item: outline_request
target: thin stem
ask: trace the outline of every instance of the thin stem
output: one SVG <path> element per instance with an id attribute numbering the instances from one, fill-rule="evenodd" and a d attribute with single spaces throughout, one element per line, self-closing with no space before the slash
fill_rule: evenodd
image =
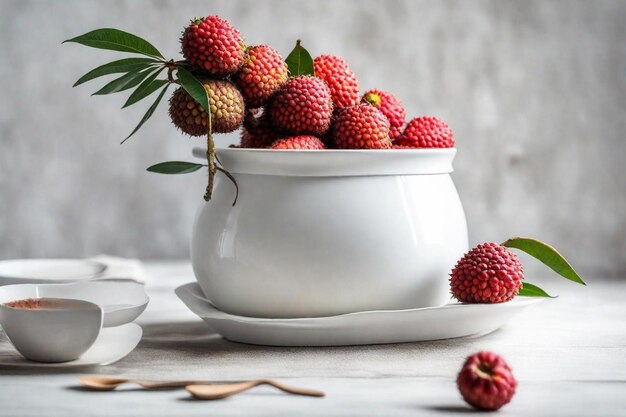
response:
<path id="1" fill-rule="evenodd" d="M 184 60 L 180 61 L 175 61 L 172 59 L 168 61 L 163 61 L 164 65 L 168 70 L 167 77 L 168 75 L 168 81 L 171 83 L 180 85 L 179 81 L 173 77 L 173 72 L 178 69 L 176 68 L 180 65 L 185 65 L 188 63 Z"/>
<path id="2" fill-rule="evenodd" d="M 210 111 L 208 116 L 209 122 L 209 128 L 207 136 L 207 155 L 208 167 L 209 175 L 208 182 L 204 198 L 207 202 L 211 200 L 213 190 L 215 173 L 216 169 L 215 162 L 215 145 L 212 136 L 210 124 L 211 116 L 210 118 Z"/>
<path id="3" fill-rule="evenodd" d="M 216 169 L 226 175 L 234 185 L 236 190 L 236 194 L 232 205 L 235 206 L 237 202 L 239 193 L 238 183 L 237 182 L 230 172 L 216 165 Z"/>

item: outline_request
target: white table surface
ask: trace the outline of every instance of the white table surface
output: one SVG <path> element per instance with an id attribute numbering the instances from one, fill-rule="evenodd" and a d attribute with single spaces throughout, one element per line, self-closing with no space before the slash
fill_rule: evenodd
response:
<path id="1" fill-rule="evenodd" d="M 532 281 L 561 296 L 531 307 L 499 331 L 480 338 L 391 345 L 323 348 L 286 348 L 253 346 L 229 342 L 214 334 L 176 298 L 173 291 L 176 286 L 194 280 L 187 262 L 147 262 L 147 286 L 152 301 L 139 322 L 144 330 L 143 340 L 135 351 L 116 364 L 95 369 L 67 372 L 45 372 L 0 368 L 0 416 L 81 416 L 426 416 L 467 415 L 471 413 L 458 394 L 454 381 L 465 356 L 480 350 L 491 350 L 502 354 L 512 367 L 519 384 L 516 396 L 499 414 L 509 416 L 626 416 L 626 280 L 588 279 L 589 286 L 585 288 L 552 277 Z M 136 378 L 234 380 L 272 377 L 292 384 L 325 390 L 328 396 L 322 399 L 290 396 L 265 388 L 225 400 L 210 402 L 194 401 L 182 390 L 148 392 L 132 389 L 108 393 L 95 393 L 82 390 L 77 384 L 78 377 L 84 373 L 125 376 Z M 8 343 L 2 334 L 0 344 Z"/>

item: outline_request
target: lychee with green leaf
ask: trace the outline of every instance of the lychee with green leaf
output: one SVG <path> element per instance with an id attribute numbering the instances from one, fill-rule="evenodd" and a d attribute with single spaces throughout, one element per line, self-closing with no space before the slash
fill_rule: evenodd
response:
<path id="1" fill-rule="evenodd" d="M 551 297 L 544 291 L 535 285 L 523 281 L 524 277 L 523 267 L 516 254 L 508 248 L 515 248 L 523 251 L 542 262 L 563 277 L 579 284 L 586 285 L 568 262 L 556 249 L 545 243 L 535 239 L 518 237 L 510 239 L 501 244 L 493 243 L 483 243 L 473 248 L 460 259 L 450 273 L 450 287 L 452 296 L 462 303 L 499 303 L 509 301 L 516 296 Z"/>
<path id="2" fill-rule="evenodd" d="M 219 77 L 223 77 L 238 71 L 244 61 L 245 52 L 245 45 L 239 31 L 232 26 L 228 21 L 217 16 L 210 16 L 203 18 L 197 18 L 191 21 L 190 25 L 185 29 L 181 38 L 182 54 L 193 68 L 209 75 Z"/>
<path id="3" fill-rule="evenodd" d="M 245 112 L 245 106 L 243 97 L 235 85 L 225 80 L 204 80 L 202 84 L 208 96 L 211 113 L 211 123 L 212 131 L 216 133 L 225 133 L 234 131 L 242 125 Z M 205 109 L 183 89 L 179 88 L 173 94 L 170 99 L 169 112 L 172 122 L 185 133 L 192 136 L 206 136 L 208 131 L 208 118 Z"/>

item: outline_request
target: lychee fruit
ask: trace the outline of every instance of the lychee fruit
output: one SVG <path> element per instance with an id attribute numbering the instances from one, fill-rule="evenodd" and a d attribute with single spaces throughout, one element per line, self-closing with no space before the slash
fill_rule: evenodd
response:
<path id="1" fill-rule="evenodd" d="M 239 90 L 231 83 L 225 80 L 209 80 L 201 82 L 208 94 L 211 111 L 212 133 L 227 133 L 235 130 L 242 125 L 245 109 L 244 100 Z M 207 115 L 203 107 L 180 87 L 171 96 L 169 104 L 169 114 L 174 124 L 184 132 L 192 136 L 202 136 L 207 134 Z"/>
<path id="2" fill-rule="evenodd" d="M 285 135 L 282 134 L 273 127 L 269 121 L 267 115 L 263 115 L 256 119 L 255 118 L 253 123 L 244 123 L 244 127 L 241 135 L 240 148 L 266 148 L 272 145 L 276 141 Z"/>
<path id="3" fill-rule="evenodd" d="M 358 103 L 359 93 L 358 81 L 355 75 L 350 69 L 346 61 L 339 57 L 328 55 L 322 55 L 314 58 L 314 66 L 315 76 L 322 79 L 329 87 L 332 97 L 333 103 L 336 109 L 352 106 Z"/>
<path id="4" fill-rule="evenodd" d="M 274 124 L 279 128 L 297 135 L 309 135 L 322 136 L 329 128 L 333 110 L 332 100 L 329 88 L 321 79 L 310 76 L 298 76 L 288 80 L 278 90 L 269 105 L 269 114 Z"/>
<path id="5" fill-rule="evenodd" d="M 257 108 L 263 106 L 269 99 L 288 78 L 288 71 L 287 66 L 280 54 L 273 48 L 267 45 L 249 47 L 246 51 L 246 57 L 239 71 L 234 78 L 235 82 L 240 89 L 244 97 L 247 107 L 252 108 Z"/>
<path id="6" fill-rule="evenodd" d="M 320 150 L 325 149 L 324 143 L 318 138 L 314 136 L 295 136 L 291 137 L 280 139 L 271 145 L 271 149 L 296 150 Z"/>
<path id="7" fill-rule="evenodd" d="M 515 393 L 517 382 L 513 376 L 510 368 L 502 357 L 492 352 L 479 352 L 467 358 L 457 378 L 457 385 L 460 392 L 466 402 L 473 407 L 480 410 L 487 410 L 491 411 L 496 410 L 509 403 Z"/>
<path id="8" fill-rule="evenodd" d="M 504 246 L 494 243 L 484 243 L 475 247 L 461 258 L 451 272 L 450 277 L 451 293 L 458 301 L 468 303 L 497 303 L 509 301 L 516 296 L 522 286 L 523 274 L 523 267 L 516 254 L 510 251 Z"/>
<path id="9" fill-rule="evenodd" d="M 366 92 L 362 98 L 362 102 L 370 104 L 380 110 L 387 118 L 390 124 L 390 137 L 392 140 L 398 138 L 402 133 L 402 129 L 405 123 L 406 113 L 404 108 L 400 100 L 389 92 L 374 89 Z"/>
<path id="10" fill-rule="evenodd" d="M 407 125 L 402 135 L 394 143 L 398 145 L 416 148 L 452 148 L 455 144 L 452 131 L 446 123 L 436 117 L 427 116 L 423 116 L 412 119 Z"/>
<path id="11" fill-rule="evenodd" d="M 243 62 L 245 45 L 239 31 L 230 25 L 228 21 L 217 16 L 210 16 L 203 18 L 195 18 L 184 31 L 181 40 L 182 52 L 187 61 L 196 69 L 214 76 L 221 77 L 234 73 L 239 69 Z"/>
<path id="12" fill-rule="evenodd" d="M 338 148 L 353 149 L 388 149 L 392 146 L 389 136 L 389 121 L 379 110 L 368 104 L 358 104 L 354 106 L 340 109 L 335 116 L 332 134 L 333 139 Z"/>

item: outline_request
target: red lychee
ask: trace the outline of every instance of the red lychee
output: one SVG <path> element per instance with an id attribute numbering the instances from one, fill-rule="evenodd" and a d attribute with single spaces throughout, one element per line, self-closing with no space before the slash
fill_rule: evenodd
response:
<path id="1" fill-rule="evenodd" d="M 318 138 L 314 136 L 294 136 L 280 139 L 270 146 L 273 149 L 298 150 L 318 150 L 325 149 L 324 143 Z"/>
<path id="2" fill-rule="evenodd" d="M 406 114 L 405 110 L 400 100 L 389 92 L 373 89 L 375 90 L 370 90 L 363 95 L 362 102 L 368 103 L 380 110 L 387 118 L 390 123 L 390 137 L 392 140 L 398 138 L 402 133 L 402 128 L 405 122 Z"/>
<path id="3" fill-rule="evenodd" d="M 241 90 L 247 105 L 250 108 L 256 108 L 265 105 L 268 100 L 288 78 L 288 71 L 287 66 L 280 54 L 273 48 L 267 45 L 249 47 L 246 51 L 246 57 L 241 68 L 234 78 L 237 85 Z"/>
<path id="4" fill-rule="evenodd" d="M 495 243 L 485 243 L 479 245 L 471 250 L 460 259 L 450 274 L 450 281 L 451 293 L 457 300 L 467 303 L 498 303 L 508 301 L 515 297 L 522 286 L 523 274 L 523 267 L 517 256 L 505 247 Z"/>
<path id="5" fill-rule="evenodd" d="M 207 80 L 202 82 L 204 87 L 208 94 L 211 109 L 212 131 L 216 133 L 225 133 L 233 131 L 240 127 L 243 121 L 245 108 L 243 97 L 237 88 L 231 83 L 225 80 Z M 169 113 L 173 123 L 184 132 L 192 136 L 202 136 L 207 134 L 208 118 L 203 107 L 180 87 L 173 94 L 170 99 Z"/>
<path id="6" fill-rule="evenodd" d="M 398 145 L 416 148 L 452 148 L 455 144 L 452 131 L 446 123 L 436 117 L 427 116 L 423 116 L 412 119 L 407 125 L 401 137 L 397 139 L 394 143 Z"/>
<path id="7" fill-rule="evenodd" d="M 314 58 L 314 66 L 315 76 L 322 79 L 328 86 L 332 95 L 333 103 L 336 109 L 352 106 L 358 103 L 359 90 L 358 85 L 358 81 L 355 75 L 350 69 L 346 61 L 339 57 L 328 55 L 322 55 Z"/>
<path id="8" fill-rule="evenodd" d="M 210 16 L 203 18 L 195 18 L 183 33 L 181 40 L 183 55 L 195 69 L 213 76 L 222 77 L 236 72 L 242 64 L 244 59 L 244 43 L 239 31 L 230 25 L 228 21 L 217 16 Z"/>
<path id="9" fill-rule="evenodd" d="M 338 110 L 334 122 L 332 134 L 333 139 L 338 148 L 353 149 L 387 149 L 391 148 L 391 142 L 389 136 L 389 121 L 380 111 L 368 104 L 357 104 L 357 105 Z"/>
<path id="10" fill-rule="evenodd" d="M 466 402 L 474 408 L 482 410 L 496 410 L 509 403 L 515 393 L 517 382 L 513 376 L 510 368 L 503 358 L 494 353 L 488 352 L 479 352 L 467 358 L 457 378 L 457 385 L 460 392 Z"/>
<path id="11" fill-rule="evenodd" d="M 326 84 L 319 78 L 308 76 L 299 76 L 290 79 L 280 87 L 269 105 L 269 114 L 272 121 L 279 129 L 285 130 L 297 135 L 309 135 L 322 136 L 329 128 L 333 110 L 331 94 Z"/>

